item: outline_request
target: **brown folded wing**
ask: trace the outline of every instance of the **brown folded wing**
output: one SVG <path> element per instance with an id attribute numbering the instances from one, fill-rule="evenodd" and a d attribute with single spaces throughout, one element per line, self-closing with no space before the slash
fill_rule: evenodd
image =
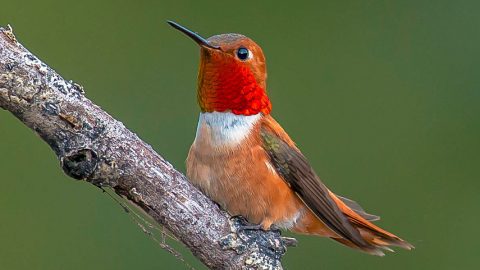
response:
<path id="1" fill-rule="evenodd" d="M 358 230 L 350 223 L 348 219 L 342 212 L 334 201 L 330 196 L 327 188 L 321 181 L 312 168 L 303 154 L 295 146 L 289 137 L 273 119 L 274 118 L 268 117 L 261 128 L 261 135 L 263 142 L 263 146 L 268 155 L 273 166 L 279 175 L 286 181 L 299 197 L 323 223 L 340 236 L 361 247 L 370 247 L 370 244 L 365 241 L 361 236 Z"/>

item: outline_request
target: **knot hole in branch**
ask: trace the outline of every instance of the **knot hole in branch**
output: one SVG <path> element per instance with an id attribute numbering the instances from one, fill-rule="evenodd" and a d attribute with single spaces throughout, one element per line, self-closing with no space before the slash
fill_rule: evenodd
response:
<path id="1" fill-rule="evenodd" d="M 71 177 L 78 180 L 84 180 L 91 176 L 97 167 L 99 161 L 98 156 L 93 150 L 89 149 L 79 149 L 81 150 L 76 150 L 67 154 L 61 158 L 61 165 L 65 173 Z"/>

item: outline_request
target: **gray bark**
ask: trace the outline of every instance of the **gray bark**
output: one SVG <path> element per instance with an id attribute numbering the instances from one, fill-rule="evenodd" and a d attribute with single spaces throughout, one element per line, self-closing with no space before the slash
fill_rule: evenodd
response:
<path id="1" fill-rule="evenodd" d="M 110 187 L 140 207 L 155 220 L 171 232 L 190 249 L 195 256 L 211 269 L 282 269 L 280 260 L 286 250 L 285 244 L 278 231 L 243 231 L 235 233 L 239 225 L 239 219 L 232 219 L 214 203 L 189 183 L 185 176 L 176 170 L 147 144 L 123 125 L 85 97 L 82 87 L 74 82 L 65 80 L 53 70 L 33 55 L 18 42 L 9 27 L 0 29 L 0 107 L 10 112 L 26 125 L 37 133 L 55 152 L 65 173 L 73 178 L 87 181 L 97 186 Z"/>

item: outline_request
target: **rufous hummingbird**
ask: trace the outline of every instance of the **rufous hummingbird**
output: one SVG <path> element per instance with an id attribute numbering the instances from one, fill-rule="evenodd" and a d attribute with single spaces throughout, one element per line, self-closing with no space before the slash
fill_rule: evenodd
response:
<path id="1" fill-rule="evenodd" d="M 195 139 L 190 149 L 186 163 L 187 175 L 191 182 L 233 216 L 243 216 L 249 223 L 258 224 L 259 228 L 267 230 L 272 226 L 304 234 L 328 237 L 349 247 L 375 255 L 383 255 L 385 250 L 391 251 L 390 246 L 396 246 L 411 250 L 413 246 L 395 235 L 373 224 L 379 217 L 367 213 L 355 201 L 336 195 L 323 184 L 307 160 L 289 136 L 271 115 L 271 103 L 266 91 L 266 64 L 264 55 L 260 46 L 246 36 L 232 33 L 216 35 L 206 39 L 194 32 L 172 21 L 167 21 L 170 25 L 193 39 L 200 47 L 200 63 L 197 87 L 197 97 L 201 112 L 199 118 Z"/>

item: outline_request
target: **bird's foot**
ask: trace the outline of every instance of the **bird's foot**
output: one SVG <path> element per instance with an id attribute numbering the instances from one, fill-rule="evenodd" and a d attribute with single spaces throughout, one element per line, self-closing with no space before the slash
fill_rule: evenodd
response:
<path id="1" fill-rule="evenodd" d="M 276 233 L 277 233 L 281 234 L 281 230 L 280 227 L 276 226 L 278 225 L 272 224 L 269 229 L 270 230 Z"/>
<path id="2" fill-rule="evenodd" d="M 283 243 L 286 247 L 296 247 L 298 244 L 298 240 L 294 238 L 288 237 L 281 237 L 281 239 Z"/>
<path id="3" fill-rule="evenodd" d="M 230 220 L 236 223 L 237 233 L 242 232 L 249 230 L 263 230 L 263 228 L 261 224 L 253 224 L 248 222 L 246 218 L 240 215 L 238 215 L 230 217 Z"/>
<path id="4" fill-rule="evenodd" d="M 256 263 L 268 261 L 269 262 L 279 261 L 286 251 L 288 247 L 295 246 L 297 242 L 295 239 L 281 236 L 279 228 L 275 226 L 271 226 L 267 231 L 260 225 L 249 223 L 243 216 L 235 216 L 230 218 L 230 226 L 231 233 L 219 239 L 220 246 L 224 249 L 230 249 L 234 251 L 238 254 L 242 254 L 248 251 L 252 248 L 257 251 L 251 253 L 247 259 L 249 262 L 252 261 Z M 271 269 L 279 269 L 277 268 L 268 268 Z"/>
<path id="5" fill-rule="evenodd" d="M 235 222 L 236 220 L 237 222 L 237 227 L 242 230 L 261 230 L 266 231 L 270 230 L 270 231 L 278 233 L 281 233 L 281 229 L 276 224 L 272 224 L 269 228 L 270 229 L 265 229 L 263 225 L 261 224 L 253 224 L 249 222 L 246 218 L 240 215 L 230 216 L 230 220 Z"/>
<path id="6" fill-rule="evenodd" d="M 263 228 L 261 224 L 249 224 L 247 225 L 242 225 L 238 227 L 237 232 L 240 232 L 248 230 L 263 230 Z"/>

